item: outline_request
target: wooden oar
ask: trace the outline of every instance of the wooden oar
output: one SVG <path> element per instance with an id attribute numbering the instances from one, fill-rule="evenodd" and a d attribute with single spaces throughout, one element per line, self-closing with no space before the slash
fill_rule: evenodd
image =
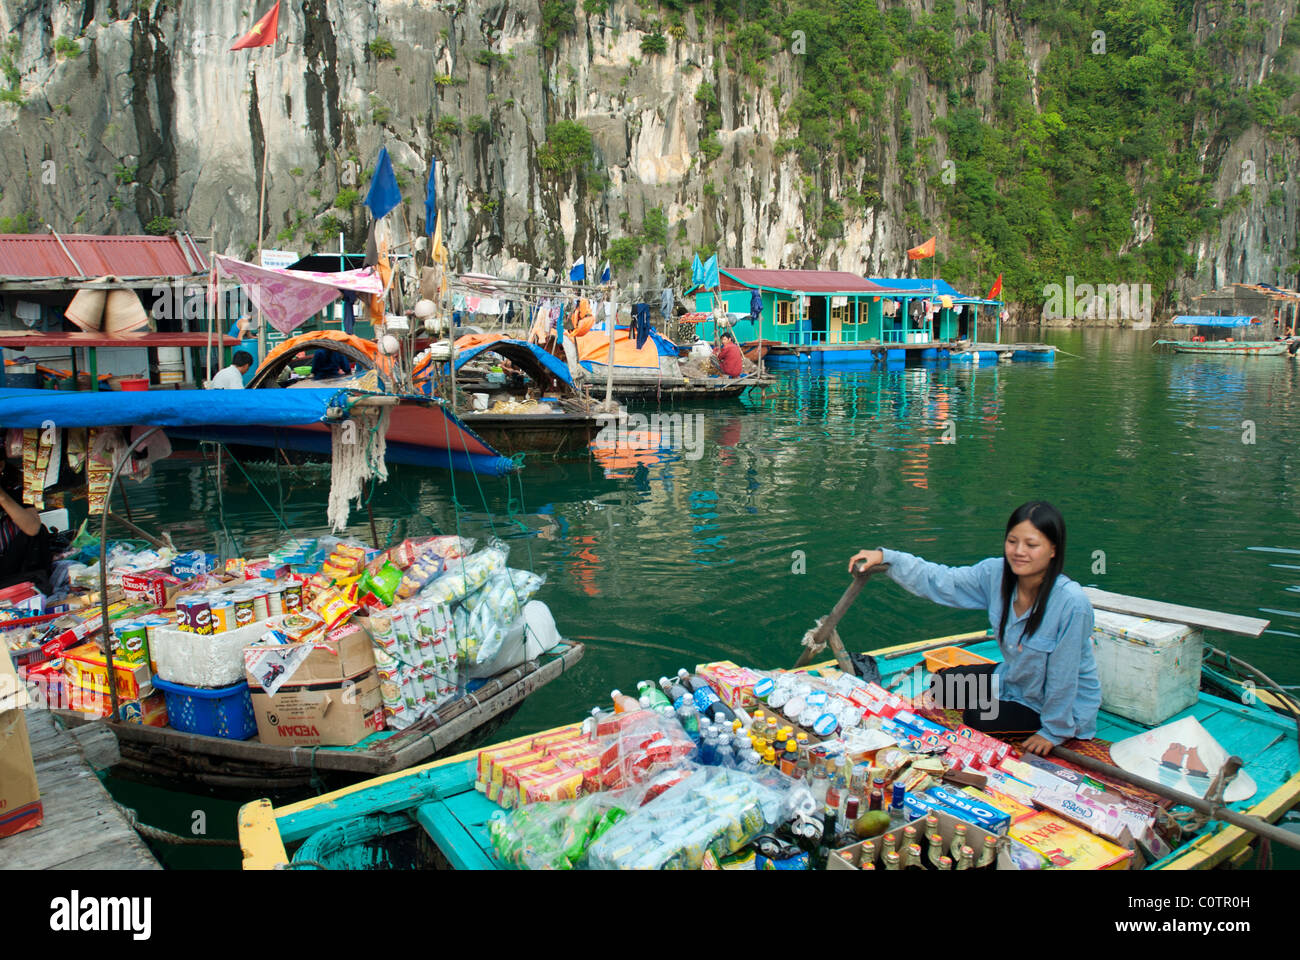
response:
<path id="1" fill-rule="evenodd" d="M 840 669 L 850 675 L 854 674 L 852 663 L 835 629 L 836 626 L 869 578 L 888 569 L 889 564 L 880 564 L 864 571 L 860 563 L 850 584 L 829 615 L 819 623 L 811 635 L 805 634 L 805 646 L 795 665 L 795 669 L 806 666 L 826 644 L 830 645 Z"/>
<path id="2" fill-rule="evenodd" d="M 1196 810 L 1215 820 L 1223 821 L 1290 848 L 1300 850 L 1300 836 L 1283 829 L 1260 818 L 1234 811 L 1224 805 L 1174 790 L 1159 783 L 1083 755 L 1063 747 L 1055 746 L 1052 753 L 1076 765 L 1113 778 L 1167 798 Z M 1231 756 L 1226 764 L 1232 772 L 1241 765 L 1241 759 Z"/>

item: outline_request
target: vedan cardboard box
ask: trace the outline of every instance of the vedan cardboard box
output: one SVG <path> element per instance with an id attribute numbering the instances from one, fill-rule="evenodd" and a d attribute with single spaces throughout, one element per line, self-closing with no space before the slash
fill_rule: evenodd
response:
<path id="1" fill-rule="evenodd" d="M 272 696 L 252 685 L 252 701 L 260 742 L 284 746 L 349 746 L 384 728 L 384 717 L 377 675 L 373 669 L 360 677 L 339 682 L 285 686 Z"/>
<path id="2" fill-rule="evenodd" d="M 0 649 L 0 838 L 41 825 L 43 813 L 23 708 L 28 700 L 25 685 L 20 681 L 7 653 Z"/>

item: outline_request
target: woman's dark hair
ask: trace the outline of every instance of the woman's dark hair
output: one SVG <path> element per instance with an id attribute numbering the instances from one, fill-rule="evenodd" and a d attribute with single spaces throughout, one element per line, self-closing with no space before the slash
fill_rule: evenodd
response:
<path id="1" fill-rule="evenodd" d="M 1005 537 L 1015 526 L 1027 520 L 1055 546 L 1055 553 L 1049 564 L 1024 631 L 1024 637 L 1032 636 L 1040 625 L 1049 597 L 1057 578 L 1063 571 L 1066 544 L 1066 530 L 1064 518 L 1054 506 L 1044 501 L 1030 501 L 1017 508 L 1008 519 L 1004 536 L 1001 618 L 998 631 L 998 640 L 1002 640 L 1012 602 L 1012 596 L 1018 579 L 1005 556 Z"/>

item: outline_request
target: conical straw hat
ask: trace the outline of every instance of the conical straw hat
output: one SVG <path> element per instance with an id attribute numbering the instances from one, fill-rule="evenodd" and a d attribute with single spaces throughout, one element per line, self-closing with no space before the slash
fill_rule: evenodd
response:
<path id="1" fill-rule="evenodd" d="M 149 318 L 138 296 L 132 289 L 114 289 L 108 293 L 104 311 L 103 333 L 121 333 L 147 326 Z"/>
<path id="2" fill-rule="evenodd" d="M 91 332 L 101 331 L 107 291 L 100 289 L 79 289 L 65 312 L 65 316 L 83 330 Z"/>

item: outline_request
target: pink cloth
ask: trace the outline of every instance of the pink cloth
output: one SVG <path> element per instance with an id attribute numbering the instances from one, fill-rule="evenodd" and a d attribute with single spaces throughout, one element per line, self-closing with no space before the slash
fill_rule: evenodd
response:
<path id="1" fill-rule="evenodd" d="M 307 319 L 338 298 L 343 289 L 366 295 L 382 294 L 383 286 L 373 268 L 335 273 L 328 273 L 260 267 L 234 258 L 217 255 L 215 259 L 220 273 L 238 280 L 255 306 L 280 333 L 289 334 Z"/>

